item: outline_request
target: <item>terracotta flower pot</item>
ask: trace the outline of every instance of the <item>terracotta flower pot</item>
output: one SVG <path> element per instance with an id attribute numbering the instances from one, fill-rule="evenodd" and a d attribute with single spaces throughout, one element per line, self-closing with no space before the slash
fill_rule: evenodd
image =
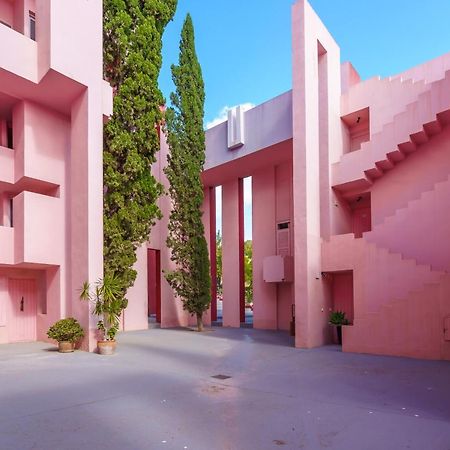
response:
<path id="1" fill-rule="evenodd" d="M 114 340 L 111 341 L 105 340 L 101 341 L 97 341 L 98 353 L 102 355 L 110 355 L 114 354 L 116 347 L 116 341 Z"/>
<path id="2" fill-rule="evenodd" d="M 62 342 L 58 342 L 58 351 L 61 353 L 67 353 L 74 352 L 74 344 L 73 342 L 65 341 L 60 341 Z"/>

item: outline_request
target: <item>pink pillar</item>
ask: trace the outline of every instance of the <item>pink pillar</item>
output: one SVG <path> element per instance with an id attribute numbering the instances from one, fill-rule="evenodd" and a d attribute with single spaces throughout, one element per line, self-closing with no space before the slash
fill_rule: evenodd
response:
<path id="1" fill-rule="evenodd" d="M 222 185 L 222 243 L 223 303 L 223 326 L 228 327 L 240 327 L 240 265 L 239 260 L 240 256 L 239 229 L 239 180 L 235 179 Z"/>
<path id="2" fill-rule="evenodd" d="M 254 173 L 252 176 L 252 234 L 253 256 L 253 286 L 254 308 L 254 327 L 264 329 L 277 329 L 277 287 L 275 283 L 266 283 L 263 279 L 263 261 L 265 257 L 276 255 L 276 244 L 275 240 L 276 236 L 275 212 L 275 167 L 270 167 Z"/>
<path id="3" fill-rule="evenodd" d="M 240 321 L 241 323 L 245 322 L 245 281 L 244 258 L 244 244 L 245 240 L 244 231 L 244 216 L 243 185 L 243 181 L 242 177 L 239 181 L 239 191 L 238 195 L 239 209 L 239 291 L 240 313 Z"/>
<path id="4" fill-rule="evenodd" d="M 295 237 L 295 283 L 294 290 L 296 310 L 296 346 L 306 348 L 323 345 L 329 338 L 328 316 L 330 304 L 330 296 L 321 274 L 321 245 L 322 241 L 321 228 L 327 236 L 330 232 L 330 211 L 332 205 L 330 196 L 324 193 L 329 187 L 329 173 L 324 173 L 324 166 L 329 158 L 331 163 L 341 150 L 340 109 L 340 53 L 336 43 L 306 0 L 299 0 L 293 7 L 293 190 Z M 329 142 L 334 144 L 328 148 Z"/>
<path id="5" fill-rule="evenodd" d="M 211 321 L 217 321 L 217 264 L 216 233 L 216 194 L 215 187 L 209 187 L 209 209 L 210 249 L 211 277 Z"/>

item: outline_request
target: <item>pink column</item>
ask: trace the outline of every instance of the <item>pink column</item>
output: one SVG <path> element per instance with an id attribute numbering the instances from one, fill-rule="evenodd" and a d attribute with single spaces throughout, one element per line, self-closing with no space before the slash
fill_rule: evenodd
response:
<path id="1" fill-rule="evenodd" d="M 265 257 L 276 255 L 276 239 L 275 207 L 276 203 L 275 194 L 275 168 L 271 167 L 258 171 L 252 175 L 252 234 L 253 256 L 253 286 L 254 308 L 254 327 L 264 329 L 277 329 L 277 288 L 275 283 L 266 283 L 263 279 L 263 261 Z"/>
<path id="2" fill-rule="evenodd" d="M 215 187 L 209 187 L 209 242 L 210 248 L 211 280 L 211 302 L 210 313 L 211 321 L 217 321 L 217 264 L 216 233 L 216 194 Z"/>
<path id="3" fill-rule="evenodd" d="M 239 231 L 239 180 L 235 179 L 222 185 L 222 248 L 223 253 L 222 257 L 223 289 L 223 326 L 232 327 L 240 327 L 240 267 L 239 260 L 240 256 Z"/>
<path id="4" fill-rule="evenodd" d="M 296 310 L 296 347 L 312 347 L 322 345 L 329 339 L 328 312 L 330 305 L 330 296 L 321 274 L 321 245 L 322 241 L 321 226 L 328 235 L 330 230 L 329 213 L 332 208 L 331 197 L 325 193 L 329 190 L 329 170 L 324 166 L 329 152 L 329 162 L 333 162 L 342 151 L 341 144 L 342 140 L 339 117 L 340 105 L 340 52 L 334 40 L 306 0 L 299 0 L 293 7 L 293 187 L 294 216 L 295 234 L 294 248 L 295 260 L 295 283 L 294 290 Z"/>

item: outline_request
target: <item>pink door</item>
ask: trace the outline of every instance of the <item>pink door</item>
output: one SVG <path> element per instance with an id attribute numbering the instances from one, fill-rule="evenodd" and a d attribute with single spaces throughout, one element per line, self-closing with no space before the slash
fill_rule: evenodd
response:
<path id="1" fill-rule="evenodd" d="M 361 238 L 364 232 L 371 231 L 371 208 L 360 208 L 353 211 L 353 231 L 356 238 Z"/>
<path id="2" fill-rule="evenodd" d="M 8 333 L 8 338 L 9 342 L 36 341 L 36 317 L 37 313 L 36 290 L 35 281 L 26 279 L 9 279 L 8 288 L 10 301 L 7 321 Z"/>

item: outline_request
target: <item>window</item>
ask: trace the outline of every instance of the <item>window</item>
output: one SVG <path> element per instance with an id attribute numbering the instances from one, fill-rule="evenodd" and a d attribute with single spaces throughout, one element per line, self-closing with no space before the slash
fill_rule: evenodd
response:
<path id="1" fill-rule="evenodd" d="M 35 14 L 33 11 L 29 11 L 29 24 L 30 34 L 30 38 L 35 41 L 36 39 L 36 21 Z"/>

